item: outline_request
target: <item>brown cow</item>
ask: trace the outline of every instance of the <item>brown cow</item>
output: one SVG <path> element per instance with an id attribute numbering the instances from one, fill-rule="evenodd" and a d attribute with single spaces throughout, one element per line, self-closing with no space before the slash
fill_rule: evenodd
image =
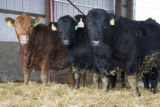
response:
<path id="1" fill-rule="evenodd" d="M 71 67 L 64 47 L 61 43 L 59 38 L 57 34 L 57 32 L 53 32 L 47 25 L 42 24 L 38 24 L 41 20 L 42 18 L 40 17 L 33 19 L 25 14 L 24 12 L 23 14 L 15 19 L 15 20 L 9 17 L 8 16 L 5 20 L 9 26 L 14 26 L 16 31 L 17 37 L 19 41 L 20 45 L 20 57 L 21 63 L 24 79 L 24 84 L 28 84 L 30 76 L 30 72 L 28 71 L 37 70 L 41 70 L 41 78 L 43 85 L 46 85 L 47 81 L 47 76 L 49 68 L 52 68 L 57 70 L 62 69 L 69 68 L 69 73 L 71 77 L 71 83 L 73 87 L 74 85 L 74 80 Z"/>

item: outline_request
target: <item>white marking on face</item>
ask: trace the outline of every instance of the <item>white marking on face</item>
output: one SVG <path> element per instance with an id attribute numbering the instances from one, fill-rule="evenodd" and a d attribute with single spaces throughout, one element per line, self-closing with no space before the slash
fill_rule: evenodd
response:
<path id="1" fill-rule="evenodd" d="M 70 44 L 69 43 L 69 41 L 67 40 L 63 40 L 63 43 L 66 45 Z"/>
<path id="2" fill-rule="evenodd" d="M 29 35 L 21 35 L 20 38 L 20 43 L 23 44 L 27 44 L 29 39 L 28 36 Z"/>
<path id="3" fill-rule="evenodd" d="M 96 45 L 98 45 L 100 42 L 101 41 L 91 41 Z"/>

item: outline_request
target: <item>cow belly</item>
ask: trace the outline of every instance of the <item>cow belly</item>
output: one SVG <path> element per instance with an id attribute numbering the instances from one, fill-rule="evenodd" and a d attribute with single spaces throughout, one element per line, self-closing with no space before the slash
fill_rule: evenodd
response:
<path id="1" fill-rule="evenodd" d="M 68 68 L 70 65 L 69 60 L 67 58 L 63 58 L 60 60 L 55 60 L 51 61 L 51 66 L 49 67 L 57 70 L 60 70 Z"/>

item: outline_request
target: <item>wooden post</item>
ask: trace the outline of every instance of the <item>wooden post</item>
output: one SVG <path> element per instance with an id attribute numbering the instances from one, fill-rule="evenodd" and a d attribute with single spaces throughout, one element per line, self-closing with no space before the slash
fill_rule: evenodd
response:
<path id="1" fill-rule="evenodd" d="M 121 16 L 122 14 L 122 0 L 116 0 L 116 5 L 115 9 L 116 7 L 115 13 Z"/>
<path id="2" fill-rule="evenodd" d="M 48 26 L 49 22 L 49 0 L 45 0 L 45 15 L 46 17 L 45 24 L 47 24 Z"/>
<path id="3" fill-rule="evenodd" d="M 133 19 L 133 0 L 127 0 L 127 17 L 131 19 Z"/>

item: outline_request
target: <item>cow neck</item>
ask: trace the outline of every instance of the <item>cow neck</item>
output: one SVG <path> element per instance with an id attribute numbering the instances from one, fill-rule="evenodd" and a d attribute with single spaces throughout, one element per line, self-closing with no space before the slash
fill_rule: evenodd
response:
<path id="1" fill-rule="evenodd" d="M 26 67 L 27 65 L 27 57 L 26 59 L 27 55 L 25 55 L 21 44 L 20 45 L 20 55 L 22 59 L 21 62 L 22 60 L 22 65 L 23 63 Z"/>
<path id="2" fill-rule="evenodd" d="M 22 62 L 26 67 L 27 65 L 27 50 L 29 38 L 29 35 L 26 36 L 28 36 L 28 40 L 26 44 L 21 44 L 20 38 L 19 37 L 20 50 L 20 55 L 22 58 Z"/>
<path id="3" fill-rule="evenodd" d="M 81 46 L 86 44 L 88 42 L 89 44 L 89 37 L 87 35 L 87 31 L 86 33 L 85 28 L 79 28 L 76 32 L 74 36 L 74 40 L 76 44 L 77 44 L 77 43 L 81 45 Z M 78 41 L 80 42 L 77 42 Z"/>

